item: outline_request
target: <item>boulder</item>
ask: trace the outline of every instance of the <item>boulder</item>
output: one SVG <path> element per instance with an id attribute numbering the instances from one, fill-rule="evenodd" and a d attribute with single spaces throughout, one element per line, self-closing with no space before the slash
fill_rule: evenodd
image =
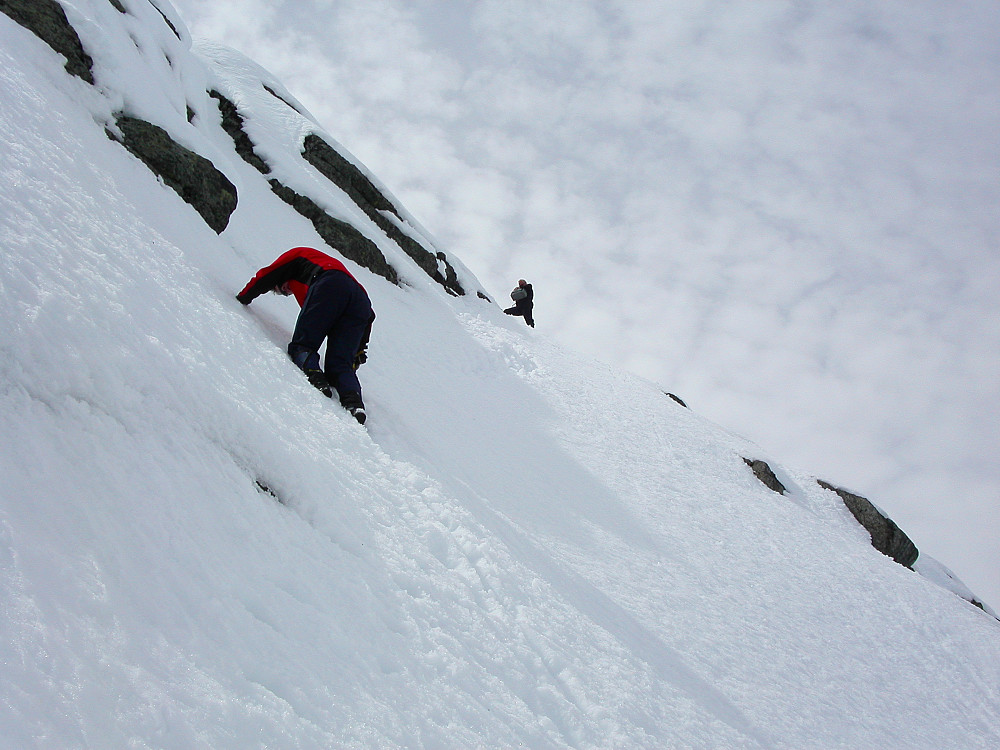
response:
<path id="1" fill-rule="evenodd" d="M 273 192 L 311 222 L 326 244 L 347 258 L 365 267 L 395 284 L 399 283 L 396 271 L 388 262 L 375 243 L 350 224 L 331 217 L 313 201 L 282 184 L 275 178 L 269 181 Z"/>
<path id="2" fill-rule="evenodd" d="M 214 166 L 211 161 L 175 142 L 164 129 L 138 118 L 119 113 L 116 117 L 116 123 L 121 134 L 121 143 L 197 211 L 211 228 L 219 234 L 225 229 L 237 204 L 237 190 L 227 177 Z"/>
<path id="3" fill-rule="evenodd" d="M 304 140 L 302 156 L 322 174 L 346 193 L 385 234 L 391 239 L 433 279 L 453 295 L 458 296 L 466 294 L 453 267 L 442 252 L 433 253 L 402 230 L 388 214 L 402 220 L 396 207 L 355 165 L 343 157 L 338 151 L 317 135 L 309 133 Z"/>
<path id="4" fill-rule="evenodd" d="M 0 10 L 16 22 L 28 29 L 45 42 L 55 51 L 66 57 L 65 70 L 89 83 L 95 84 L 92 72 L 93 60 L 84 49 L 77 33 L 69 22 L 61 5 L 53 0 L 0 0 Z"/>
<path id="5" fill-rule="evenodd" d="M 758 459 L 749 459 L 744 457 L 743 459 L 746 464 L 750 466 L 755 476 L 766 486 L 773 491 L 779 494 L 785 494 L 786 489 L 778 479 L 773 471 L 767 463 Z"/>
<path id="6" fill-rule="evenodd" d="M 918 549 L 905 533 L 890 519 L 880 512 L 868 499 L 823 481 L 817 480 L 821 487 L 834 492 L 840 497 L 858 522 L 869 532 L 873 547 L 905 567 L 911 568 L 919 556 Z"/>
<path id="7" fill-rule="evenodd" d="M 264 160 L 257 154 L 253 143 L 243 128 L 244 121 L 233 102 L 219 92 L 212 89 L 208 95 L 217 101 L 222 117 L 222 124 L 223 128 L 233 141 L 237 152 L 240 157 L 264 175 L 268 175 L 271 170 Z"/>

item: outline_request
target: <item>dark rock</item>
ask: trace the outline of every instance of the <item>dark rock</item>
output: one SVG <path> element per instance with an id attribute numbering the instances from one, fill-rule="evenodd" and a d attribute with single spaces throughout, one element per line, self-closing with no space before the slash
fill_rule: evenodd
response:
<path id="1" fill-rule="evenodd" d="M 273 178 L 269 182 L 273 192 L 311 222 L 316 230 L 328 245 L 345 256 L 394 283 L 398 283 L 398 276 L 375 244 L 350 224 L 331 217 L 312 200 L 299 194 Z M 234 103 L 219 92 L 212 90 L 208 95 L 217 100 L 222 116 L 222 126 L 232 139 L 237 153 L 265 176 L 271 173 L 270 167 L 256 152 L 252 141 L 244 130 L 244 121 Z"/>
<path id="2" fill-rule="evenodd" d="M 275 179 L 270 179 L 269 183 L 273 192 L 311 222 L 326 244 L 343 255 L 398 285 L 398 276 L 377 246 L 353 226 L 330 216 L 312 200 L 295 192 Z M 269 165 L 256 153 L 254 144 L 244 129 L 244 120 L 234 103 L 218 91 L 213 90 L 208 94 L 217 101 L 222 117 L 222 126 L 232 140 L 238 155 L 264 175 L 272 173 Z"/>
<path id="3" fill-rule="evenodd" d="M 207 159 L 177 143 L 162 128 L 137 118 L 119 114 L 115 119 L 123 138 L 122 142 L 125 147 L 145 164 L 199 213 L 212 229 L 220 233 L 227 227 L 230 216 L 237 206 L 237 192 L 235 186 Z"/>
<path id="4" fill-rule="evenodd" d="M 92 72 L 93 60 L 84 49 L 77 33 L 69 22 L 61 5 L 53 0 L 0 0 L 0 10 L 16 22 L 28 29 L 45 42 L 55 51 L 66 57 L 65 70 L 91 84 L 95 84 Z"/>
<path id="5" fill-rule="evenodd" d="M 821 480 L 817 480 L 821 487 L 834 492 L 840 497 L 856 519 L 870 534 L 873 547 L 902 565 L 909 568 L 915 563 L 919 555 L 918 549 L 908 537 L 893 521 L 882 514 L 868 499 L 832 485 Z"/>
<path id="6" fill-rule="evenodd" d="M 687 408 L 686 403 L 680 398 L 674 394 L 668 392 L 664 392 L 667 396 L 683 407 Z"/>
<path id="7" fill-rule="evenodd" d="M 444 272 L 443 277 L 439 270 L 432 272 L 424 268 L 434 280 L 443 285 L 448 292 L 456 296 L 464 295 L 465 291 L 458 280 L 457 273 L 454 268 L 449 262 L 445 253 L 439 251 L 436 255 L 440 265 L 444 267 Z M 416 248 L 423 249 L 417 242 L 405 236 L 415 247 L 408 251 L 404 243 L 399 243 L 410 256 L 414 257 L 413 253 L 416 252 Z"/>
<path id="8" fill-rule="evenodd" d="M 209 96 L 217 100 L 222 117 L 222 126 L 233 141 L 238 155 L 264 175 L 269 174 L 271 170 L 264 160 L 257 154 L 253 143 L 243 128 L 244 121 L 233 102 L 219 92 L 213 90 L 209 92 Z"/>
<path id="9" fill-rule="evenodd" d="M 262 494 L 268 496 L 284 506 L 285 504 L 284 499 L 280 496 L 270 487 L 266 483 L 260 479 L 256 479 L 255 484 L 257 491 Z"/>
<path id="10" fill-rule="evenodd" d="M 400 218 L 398 210 L 372 183 L 358 168 L 317 135 L 310 134 L 305 138 L 302 155 L 313 166 L 348 195 L 365 213 L 368 217 L 433 279 L 452 294 L 457 296 L 465 294 L 454 269 L 443 252 L 433 253 L 403 231 L 386 213 Z"/>
<path id="11" fill-rule="evenodd" d="M 167 25 L 178 39 L 181 39 L 181 36 L 177 29 L 170 20 L 156 4 L 151 2 L 151 4 L 154 8 L 160 14 Z"/>
<path id="12" fill-rule="evenodd" d="M 310 199 L 272 179 L 269 183 L 274 193 L 312 223 L 317 232 L 330 247 L 335 249 L 343 255 L 395 284 L 399 283 L 397 274 L 376 245 L 353 226 L 330 216 Z"/>
<path id="13" fill-rule="evenodd" d="M 370 181 L 357 167 L 342 156 L 336 150 L 315 134 L 308 134 L 304 140 L 303 157 L 345 192 L 360 206 L 367 207 L 373 211 L 387 211 L 399 216 L 395 207 Z"/>
<path id="14" fill-rule="evenodd" d="M 780 494 L 785 494 L 786 489 L 778 479 L 767 463 L 761 460 L 752 460 L 744 457 L 743 459 L 746 464 L 750 466 L 755 476 L 766 486 L 773 491 Z"/>
<path id="15" fill-rule="evenodd" d="M 120 12 L 124 14 L 127 13 L 126 8 L 121 4 L 120 0 L 109 0 L 110 3 Z"/>
<path id="16" fill-rule="evenodd" d="M 287 106 L 293 110 L 304 116 L 306 116 L 300 110 L 277 93 L 273 89 L 266 85 L 262 84 L 264 89 L 271 95 L 279 100 Z"/>

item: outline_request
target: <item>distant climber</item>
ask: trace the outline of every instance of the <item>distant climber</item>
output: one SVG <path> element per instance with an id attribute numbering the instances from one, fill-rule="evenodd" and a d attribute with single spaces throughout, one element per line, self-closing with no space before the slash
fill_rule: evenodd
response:
<path id="1" fill-rule="evenodd" d="M 332 388 L 337 391 L 342 405 L 363 425 L 366 418 L 361 386 L 356 373 L 357 368 L 367 360 L 367 347 L 375 315 L 366 291 L 341 262 L 313 248 L 295 247 L 279 256 L 272 264 L 259 270 L 236 297 L 239 302 L 247 306 L 257 297 L 269 291 L 284 295 L 294 295 L 301 307 L 287 351 L 293 362 L 305 373 L 311 384 L 328 397 L 332 397 Z M 324 369 L 320 369 L 319 350 L 325 338 L 327 342 Z"/>
<path id="2" fill-rule="evenodd" d="M 514 306 L 504 310 L 505 314 L 516 316 L 523 316 L 528 326 L 534 327 L 533 310 L 533 292 L 532 285 L 521 279 L 510 295 L 514 302 Z"/>

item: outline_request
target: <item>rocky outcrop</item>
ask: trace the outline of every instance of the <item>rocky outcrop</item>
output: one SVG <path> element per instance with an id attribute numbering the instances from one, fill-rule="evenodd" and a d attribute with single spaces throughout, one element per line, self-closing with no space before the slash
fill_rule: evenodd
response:
<path id="1" fill-rule="evenodd" d="M 821 487 L 834 492 L 840 497 L 858 522 L 869 532 L 873 547 L 902 565 L 909 568 L 915 563 L 919 555 L 918 549 L 909 538 L 895 523 L 880 512 L 868 499 L 818 479 Z"/>
<path id="2" fill-rule="evenodd" d="M 303 112 L 283 97 L 276 92 L 270 87 L 263 83 L 262 85 L 265 91 L 299 114 L 305 116 Z"/>
<path id="3" fill-rule="evenodd" d="M 233 141 L 236 151 L 240 157 L 264 175 L 268 175 L 271 170 L 264 160 L 256 152 L 253 143 L 243 128 L 244 120 L 234 103 L 218 91 L 209 91 L 209 96 L 217 101 L 222 117 L 222 124 L 223 128 Z"/>
<path id="4" fill-rule="evenodd" d="M 749 459 L 744 457 L 743 460 L 750 467 L 754 474 L 763 484 L 776 493 L 784 495 L 787 490 L 778 479 L 773 471 L 767 463 L 758 459 Z"/>
<path id="5" fill-rule="evenodd" d="M 185 201 L 191 205 L 214 231 L 220 233 L 226 228 L 230 217 L 237 205 L 237 190 L 224 174 L 214 167 L 211 161 L 175 142 L 164 129 L 143 120 L 120 113 L 116 118 L 116 123 L 121 135 L 120 142 L 155 173 Z"/>
<path id="6" fill-rule="evenodd" d="M 273 192 L 301 215 L 309 220 L 327 245 L 344 256 L 395 284 L 399 283 L 398 276 L 377 245 L 349 223 L 333 218 L 311 199 L 298 193 L 274 178 L 269 183 Z M 264 175 L 272 173 L 270 167 L 256 151 L 253 143 L 244 128 L 244 120 L 234 103 L 218 91 L 213 90 L 208 94 L 217 101 L 222 117 L 222 126 L 233 142 L 236 151 L 241 158 Z"/>
<path id="7" fill-rule="evenodd" d="M 398 276 L 375 243 L 350 224 L 331 217 L 312 200 L 295 192 L 274 178 L 269 183 L 274 193 L 312 223 L 317 232 L 328 246 L 335 249 L 344 256 L 395 284 L 399 283 Z"/>
<path id="8" fill-rule="evenodd" d="M 916 561 L 919 553 L 916 547 L 906 534 L 890 519 L 883 514 L 867 499 L 821 480 L 817 480 L 820 486 L 835 493 L 839 496 L 855 518 L 870 534 L 872 546 L 880 552 L 906 567 L 911 568 Z M 768 464 L 762 460 L 743 457 L 744 461 L 763 484 L 776 493 L 784 495 L 787 491 Z"/>
<path id="9" fill-rule="evenodd" d="M 688 408 L 686 403 L 682 399 L 676 395 L 672 393 L 664 391 L 664 394 L 677 403 L 683 407 Z"/>
<path id="10" fill-rule="evenodd" d="M 443 252 L 433 253 L 403 231 L 389 215 L 402 222 L 397 209 L 361 171 L 321 138 L 313 133 L 304 138 L 302 156 L 328 179 L 347 194 L 370 219 L 432 278 L 452 294 L 457 296 L 465 294 L 454 269 Z"/>
<path id="11" fill-rule="evenodd" d="M 63 55 L 66 59 L 65 69 L 72 74 L 91 84 L 95 83 L 92 72 L 93 60 L 85 50 L 76 31 L 69 22 L 61 5 L 53 0 L 0 0 L 0 10 L 16 22 L 28 29 L 45 42 L 55 51 Z"/>
<path id="12" fill-rule="evenodd" d="M 182 39 L 182 38 L 178 30 L 170 20 L 156 4 L 151 2 L 151 4 L 155 10 L 159 13 L 163 20 L 173 33 L 178 39 Z"/>
<path id="13" fill-rule="evenodd" d="M 237 189 L 210 161 L 177 143 L 161 128 L 146 121 L 120 113 L 115 119 L 119 133 L 109 133 L 145 164 L 197 211 L 217 233 L 224 230 L 237 203 Z M 78 34 L 70 23 L 62 6 L 54 0 L 0 0 L 0 11 L 29 30 L 66 58 L 65 70 L 90 84 L 95 83 L 92 71 L 93 61 L 84 48 Z M 108 0 L 119 12 L 126 13 L 126 8 L 117 0 Z M 180 35 L 166 16 L 157 8 L 165 21 L 175 34 Z M 192 111 L 188 107 L 188 115 L 191 120 Z"/>

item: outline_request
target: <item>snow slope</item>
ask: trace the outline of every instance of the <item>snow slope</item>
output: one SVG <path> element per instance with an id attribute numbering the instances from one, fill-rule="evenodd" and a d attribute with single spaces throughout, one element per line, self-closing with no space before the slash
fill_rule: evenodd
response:
<path id="1" fill-rule="evenodd" d="M 291 95 L 249 60 L 211 44 L 193 49 L 182 22 L 166 3 L 123 0 L 125 15 L 103 0 L 63 4 L 95 63 L 96 87 L 64 73 L 63 59 L 29 32 L 0 14 L 0 315 L 0 665 L 1 748 L 383 748 L 988 748 L 1000 745 L 1000 623 L 938 585 L 878 554 L 838 498 L 804 474 L 674 403 L 654 384 L 569 354 L 473 294 L 454 298 L 434 283 L 340 193 L 297 158 L 301 137 L 322 127 L 262 91 L 261 81 L 294 105 Z M 232 297 L 254 271 L 294 244 L 324 247 L 310 224 L 275 197 L 260 174 L 237 157 L 206 89 L 213 85 L 234 99 L 277 175 L 374 239 L 405 281 L 400 288 L 352 264 L 379 313 L 368 364 L 360 372 L 371 417 L 366 430 L 311 388 L 282 352 L 298 311 L 292 301 L 268 296 L 243 309 Z M 221 236 L 104 131 L 120 108 L 147 118 L 216 164 L 239 189 L 240 204 Z M 742 457 L 767 459 L 790 492 L 778 496 L 756 480 Z M 478 285 L 470 271 L 458 268 L 468 288 Z"/>

